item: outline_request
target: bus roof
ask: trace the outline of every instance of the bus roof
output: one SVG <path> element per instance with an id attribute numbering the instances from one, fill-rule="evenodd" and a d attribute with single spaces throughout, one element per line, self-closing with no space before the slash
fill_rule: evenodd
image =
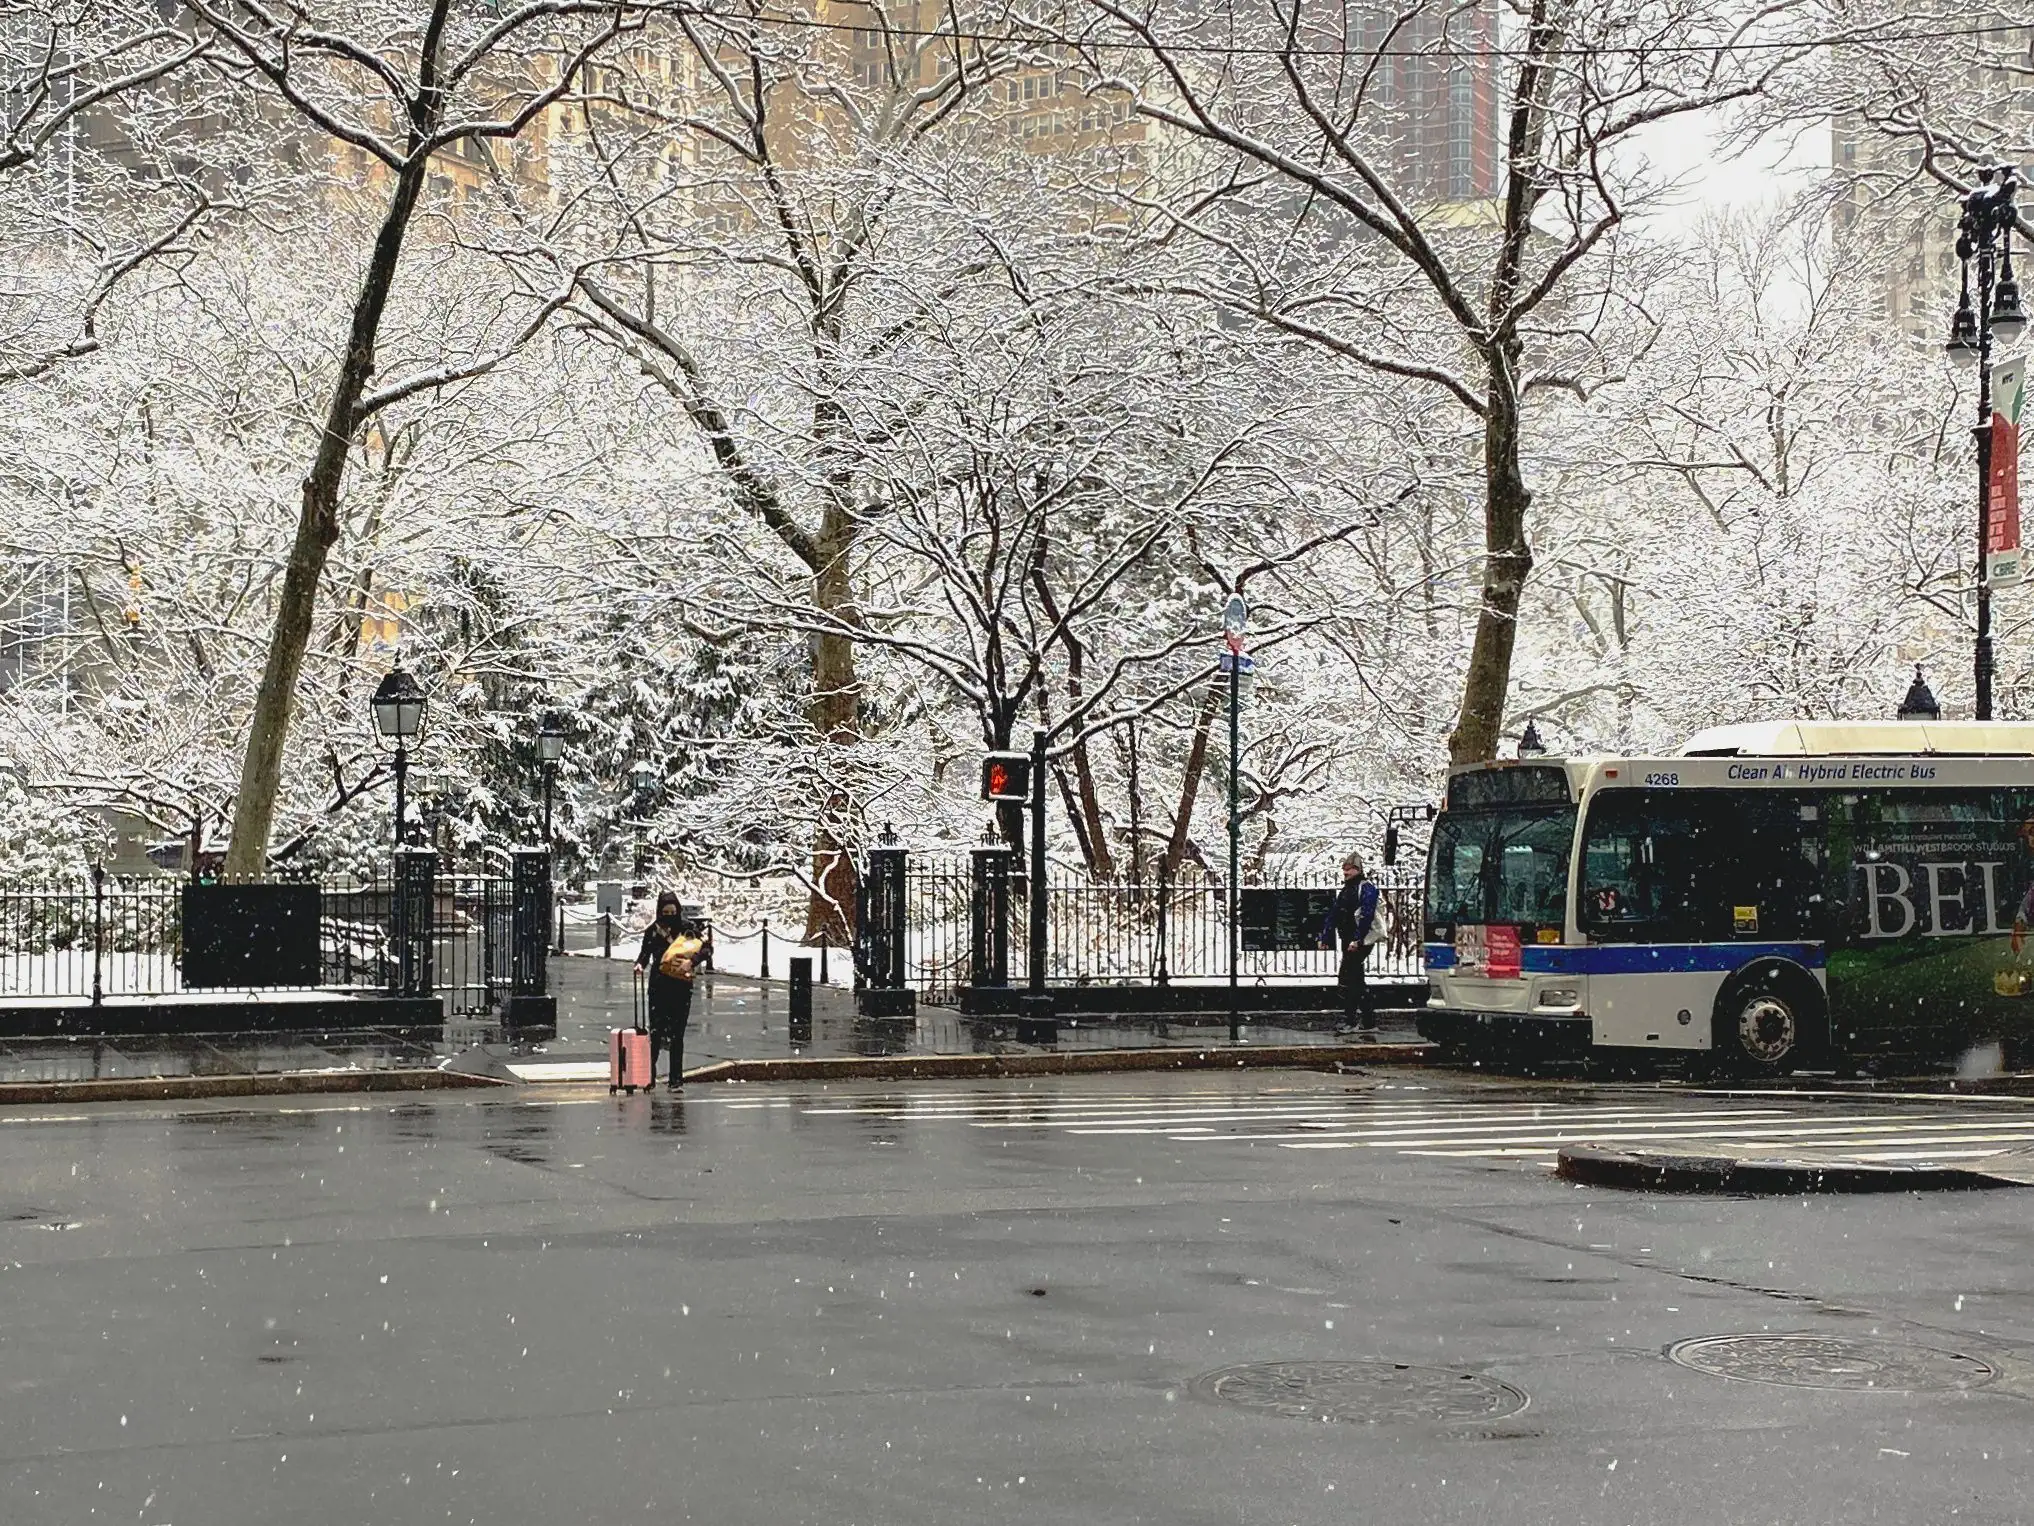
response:
<path id="1" fill-rule="evenodd" d="M 1688 739 L 1679 750 L 1682 757 L 1774 757 L 1844 755 L 1890 755 L 2034 756 L 2034 722 L 1918 721 L 1791 721 L 1744 723 L 1707 729 Z"/>

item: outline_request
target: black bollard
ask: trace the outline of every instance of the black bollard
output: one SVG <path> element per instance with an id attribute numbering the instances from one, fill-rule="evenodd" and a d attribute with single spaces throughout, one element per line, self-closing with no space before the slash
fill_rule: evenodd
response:
<path id="1" fill-rule="evenodd" d="M 819 981 L 823 985 L 831 984 L 828 968 L 828 934 L 823 930 L 820 935 Z"/>
<path id="2" fill-rule="evenodd" d="M 605 911 L 602 915 L 602 944 L 603 958 L 611 958 L 613 950 L 613 914 Z"/>
<path id="3" fill-rule="evenodd" d="M 767 980 L 769 976 L 769 947 L 770 939 L 768 918 L 763 918 L 761 925 L 760 967 L 759 972 L 760 978 Z"/>
<path id="4" fill-rule="evenodd" d="M 813 1002 L 812 961 L 808 956 L 789 959 L 789 1015 L 790 1041 L 795 1044 L 805 1044 L 811 1042 Z"/>

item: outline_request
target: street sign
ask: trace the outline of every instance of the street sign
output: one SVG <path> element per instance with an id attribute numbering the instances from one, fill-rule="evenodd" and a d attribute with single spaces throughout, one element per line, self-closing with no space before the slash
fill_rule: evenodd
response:
<path id="1" fill-rule="evenodd" d="M 1224 651 L 1218 654 L 1218 674 L 1227 675 L 1234 668 L 1240 676 L 1248 676 L 1254 673 L 1254 659 L 1247 654 Z"/>
<path id="2" fill-rule="evenodd" d="M 1226 604 L 1223 617 L 1223 626 L 1225 633 L 1233 637 L 1241 635 L 1247 627 L 1248 611 L 1247 603 L 1239 593 L 1231 596 Z"/>

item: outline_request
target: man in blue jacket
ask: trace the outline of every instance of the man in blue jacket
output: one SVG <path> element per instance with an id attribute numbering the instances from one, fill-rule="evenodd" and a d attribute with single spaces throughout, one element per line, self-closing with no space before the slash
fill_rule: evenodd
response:
<path id="1" fill-rule="evenodd" d="M 1348 1025 L 1365 1032 L 1375 1030 L 1374 1012 L 1365 974 L 1365 965 L 1377 925 L 1379 888 L 1367 878 L 1361 856 L 1351 853 L 1343 862 L 1344 883 L 1335 898 L 1323 937 L 1330 936 L 1340 953 L 1338 983 L 1341 988 L 1345 1018 Z"/>

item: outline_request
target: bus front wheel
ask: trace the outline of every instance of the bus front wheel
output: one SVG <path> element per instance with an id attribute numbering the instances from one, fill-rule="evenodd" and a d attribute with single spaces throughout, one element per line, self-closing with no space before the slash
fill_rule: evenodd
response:
<path id="1" fill-rule="evenodd" d="M 1782 1075 L 1805 1063 L 1819 1041 L 1822 1002 L 1819 989 L 1806 973 L 1785 965 L 1752 966 L 1733 977 L 1719 994 L 1713 1020 L 1712 1051 L 1718 1065 L 1732 1074 L 1751 1076 Z"/>

